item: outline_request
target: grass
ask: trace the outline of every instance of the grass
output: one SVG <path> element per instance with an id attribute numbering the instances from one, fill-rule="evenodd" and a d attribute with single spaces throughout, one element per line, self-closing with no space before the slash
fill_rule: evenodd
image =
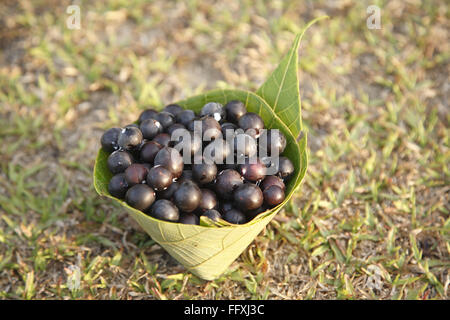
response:
<path id="1" fill-rule="evenodd" d="M 230 1 L 226 2 L 202 1 L 173 2 L 159 1 L 81 1 L 81 30 L 70 30 L 65 26 L 67 1 L 5 1 L 0 4 L 0 222 L 0 299 L 432 299 L 448 299 L 450 259 L 449 180 L 449 97 L 448 81 L 449 55 L 449 11 L 445 1 L 422 2 L 374 1 L 381 9 L 381 30 L 371 30 L 366 27 L 368 1 Z M 134 121 L 140 110 L 151 105 L 160 106 L 218 86 L 256 90 L 287 50 L 296 32 L 312 18 L 327 13 L 330 19 L 312 27 L 301 44 L 299 69 L 304 123 L 308 131 L 310 166 L 299 193 L 219 279 L 207 282 L 192 276 L 150 239 L 120 208 L 97 196 L 92 187 L 92 168 L 102 129 Z"/>

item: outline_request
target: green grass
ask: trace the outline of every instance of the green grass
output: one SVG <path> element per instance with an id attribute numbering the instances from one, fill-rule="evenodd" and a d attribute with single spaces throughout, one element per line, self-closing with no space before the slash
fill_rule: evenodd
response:
<path id="1" fill-rule="evenodd" d="M 398 299 L 447 299 L 450 276 L 449 136 L 448 87 L 449 46 L 447 40 L 449 11 L 445 1 L 422 2 L 380 1 L 382 30 L 369 30 L 366 25 L 368 1 L 314 1 L 307 5 L 297 1 L 166 2 L 124 1 L 81 2 L 81 30 L 65 28 L 67 1 L 42 0 L 29 2 L 6 1 L 0 5 L 0 223 L 0 299 Z M 149 238 L 121 208 L 97 196 L 92 185 L 92 170 L 102 129 L 133 122 L 141 109 L 151 105 L 159 107 L 209 89 L 235 87 L 255 91 L 286 52 L 296 33 L 312 18 L 325 14 L 331 18 L 310 28 L 301 45 L 299 66 L 304 125 L 308 131 L 310 166 L 300 191 L 219 280 L 206 282 L 189 274 Z"/>

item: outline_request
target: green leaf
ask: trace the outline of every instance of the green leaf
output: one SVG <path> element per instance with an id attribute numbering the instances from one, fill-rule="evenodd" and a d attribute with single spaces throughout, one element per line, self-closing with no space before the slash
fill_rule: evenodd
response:
<path id="1" fill-rule="evenodd" d="M 302 130 L 301 107 L 301 103 L 299 91 L 298 68 L 298 51 L 301 40 L 305 32 L 311 25 L 320 20 L 329 17 L 323 16 L 313 20 L 297 35 L 291 48 L 285 57 L 281 61 L 278 66 L 268 78 L 262 86 L 255 92 L 260 96 L 270 105 L 273 110 L 289 129 L 294 136 L 298 137 Z"/>
<path id="2" fill-rule="evenodd" d="M 286 185 L 286 198 L 280 205 L 259 215 L 251 221 L 242 225 L 233 225 L 224 221 L 216 223 L 208 219 L 202 219 L 200 225 L 188 225 L 158 220 L 130 207 L 123 201 L 108 194 L 107 186 L 112 176 L 107 167 L 107 160 L 108 154 L 100 148 L 96 161 L 94 171 L 94 187 L 99 194 L 110 198 L 122 205 L 147 233 L 171 255 L 193 273 L 203 279 L 211 280 L 220 276 L 228 267 L 245 249 L 271 220 L 291 198 L 305 175 L 307 166 L 306 135 L 299 139 L 298 137 L 301 127 L 300 101 L 298 96 L 297 61 L 297 49 L 302 33 L 296 39 L 290 52 L 295 52 L 295 57 L 290 57 L 295 63 L 282 61 L 277 70 L 285 70 L 286 76 L 283 80 L 275 99 L 267 101 L 261 96 L 251 92 L 240 90 L 213 90 L 176 103 L 184 108 L 198 111 L 208 102 L 218 102 L 224 104 L 232 100 L 239 100 L 245 103 L 248 111 L 259 114 L 268 129 L 277 128 L 286 136 L 287 145 L 283 155 L 287 157 L 293 162 L 295 169 L 293 176 Z M 293 123 L 290 119 L 299 119 L 300 127 Z M 296 101 L 290 105 L 286 105 L 286 101 Z M 293 86 L 287 82 L 295 81 Z"/>

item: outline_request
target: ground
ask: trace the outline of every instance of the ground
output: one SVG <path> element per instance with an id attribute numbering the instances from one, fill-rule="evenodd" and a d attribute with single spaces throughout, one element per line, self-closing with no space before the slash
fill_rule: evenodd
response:
<path id="1" fill-rule="evenodd" d="M 5 0 L 0 6 L 0 298 L 10 299 L 448 299 L 450 278 L 449 205 L 450 182 L 449 117 L 449 7 L 445 0 L 435 1 L 261 1 L 106 1 Z M 311 27 L 301 44 L 299 70 L 304 124 L 307 130 L 310 165 L 302 186 L 292 200 L 219 279 L 206 282 L 190 274 L 145 234 L 122 208 L 95 194 L 92 183 L 92 169 L 103 129 L 128 124 L 147 106 L 158 107 L 216 87 L 232 87 L 255 91 L 287 51 L 297 32 L 311 19 L 324 15 L 331 17 Z M 381 9 L 381 29 L 367 28 L 367 7 L 373 3 Z M 67 6 L 73 4 L 80 6 L 80 29 L 67 28 Z"/>

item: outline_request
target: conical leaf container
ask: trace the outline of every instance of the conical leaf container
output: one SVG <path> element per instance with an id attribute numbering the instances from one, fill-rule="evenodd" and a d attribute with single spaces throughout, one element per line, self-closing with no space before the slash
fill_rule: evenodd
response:
<path id="1" fill-rule="evenodd" d="M 96 190 L 100 195 L 108 197 L 120 203 L 146 232 L 173 257 L 191 272 L 201 278 L 207 280 L 213 280 L 220 276 L 229 266 L 247 247 L 279 211 L 290 199 L 301 182 L 305 174 L 307 166 L 306 143 L 306 135 L 302 135 L 301 111 L 297 70 L 298 62 L 298 47 L 304 32 L 315 20 L 309 24 L 296 38 L 290 50 L 267 80 L 256 93 L 239 90 L 215 90 L 176 103 L 185 108 L 198 112 L 206 102 L 218 102 L 224 104 L 232 100 L 239 100 L 245 103 L 248 111 L 258 113 L 264 121 L 266 128 L 276 128 L 283 132 L 287 140 L 287 146 L 283 154 L 293 162 L 295 169 L 293 176 L 286 185 L 286 197 L 283 203 L 272 209 L 261 213 L 251 221 L 242 225 L 223 224 L 222 226 L 210 225 L 188 225 L 158 220 L 130 207 L 123 201 L 113 197 L 108 193 L 107 186 L 112 176 L 107 167 L 107 160 L 108 154 L 100 148 L 96 161 L 94 171 L 94 185 Z"/>

